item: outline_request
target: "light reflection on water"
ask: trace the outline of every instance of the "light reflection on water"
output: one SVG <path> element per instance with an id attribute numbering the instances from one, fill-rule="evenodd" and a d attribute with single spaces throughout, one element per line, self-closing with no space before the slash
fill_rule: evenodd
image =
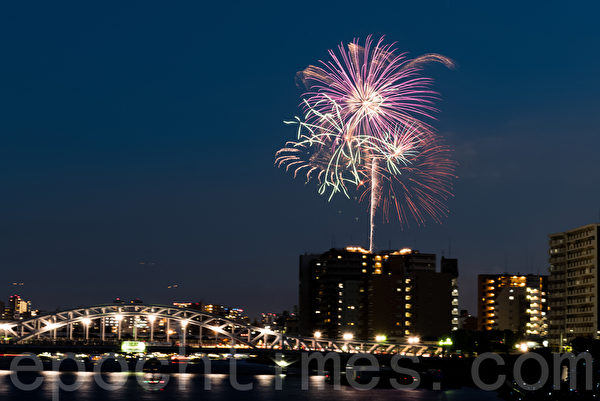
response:
<path id="1" fill-rule="evenodd" d="M 143 382 L 144 377 L 133 373 L 107 373 L 100 376 L 105 382 L 116 387 L 116 390 L 108 391 L 99 387 L 92 372 L 72 373 L 40 372 L 43 383 L 36 391 L 20 391 L 12 383 L 9 371 L 0 371 L 0 400 L 17 400 L 21 401 L 34 400 L 72 400 L 83 401 L 110 400 L 114 401 L 137 400 L 240 400 L 248 401 L 259 400 L 309 400 L 313 401 L 328 400 L 351 400 L 386 401 L 390 400 L 415 401 L 495 401 L 500 399 L 494 394 L 470 388 L 443 391 L 376 389 L 368 391 L 355 390 L 347 386 L 343 386 L 338 390 L 325 383 L 322 377 L 311 376 L 309 383 L 310 390 L 301 390 L 301 382 L 299 377 L 290 376 L 282 377 L 282 390 L 275 390 L 276 379 L 274 375 L 238 376 L 238 382 L 242 384 L 253 383 L 253 389 L 249 391 L 239 391 L 232 388 L 228 375 L 222 374 L 203 375 L 186 373 L 169 375 L 168 384 L 161 390 L 162 385 L 150 386 L 154 391 L 147 390 L 138 383 L 138 379 Z M 71 386 L 72 391 L 58 391 L 61 381 L 66 386 Z M 31 383 L 35 377 L 30 373 L 28 377 L 23 377 L 23 382 Z M 205 390 L 205 379 L 210 381 L 210 390 Z"/>

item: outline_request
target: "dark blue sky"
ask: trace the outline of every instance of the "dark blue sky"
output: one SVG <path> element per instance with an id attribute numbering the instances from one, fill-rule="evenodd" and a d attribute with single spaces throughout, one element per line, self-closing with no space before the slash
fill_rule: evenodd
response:
<path id="1" fill-rule="evenodd" d="M 0 185 L 0 234 L 1 298 L 8 298 L 13 280 L 26 282 L 18 291 L 39 307 L 47 309 L 111 301 L 115 296 L 165 303 L 174 300 L 199 300 L 240 305 L 252 313 L 285 309 L 296 303 L 298 253 L 325 250 L 334 244 L 366 244 L 367 218 L 365 208 L 343 198 L 329 203 L 308 186 L 273 167 L 273 152 L 295 133 L 281 121 L 297 114 L 300 91 L 294 83 L 295 72 L 326 56 L 326 50 L 355 37 L 384 34 L 414 56 L 435 51 L 455 59 L 459 67 L 453 72 L 436 65 L 428 69 L 444 99 L 436 126 L 455 149 L 460 164 L 451 215 L 444 224 L 403 230 L 396 222 L 379 228 L 379 245 L 448 253 L 449 243 L 460 264 L 463 307 L 474 308 L 475 274 L 486 272 L 546 272 L 546 234 L 597 221 L 600 205 L 599 135 L 600 47 L 597 19 L 599 8 L 590 2 L 421 2 L 238 2 L 208 5 L 203 2 L 13 2 L 0 5 Z M 166 287 L 174 282 L 180 285 L 175 291 Z"/>

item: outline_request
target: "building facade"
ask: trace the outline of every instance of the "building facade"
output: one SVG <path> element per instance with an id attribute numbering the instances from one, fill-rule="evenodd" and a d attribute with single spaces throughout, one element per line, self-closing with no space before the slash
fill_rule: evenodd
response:
<path id="1" fill-rule="evenodd" d="M 15 294 L 9 297 L 9 301 L 4 309 L 3 318 L 7 320 L 20 320 L 29 318 L 36 315 L 36 311 L 32 309 L 31 302 L 26 300 Z"/>
<path id="2" fill-rule="evenodd" d="M 436 272 L 436 255 L 406 249 L 373 253 L 358 247 L 348 247 L 344 249 L 332 249 L 324 254 L 300 255 L 299 330 L 302 335 L 311 336 L 316 332 L 327 338 L 341 338 L 349 335 L 355 338 L 372 339 L 378 336 L 397 338 L 412 336 L 435 338 L 448 334 L 458 326 L 458 290 L 456 281 L 458 271 L 456 259 L 444 259 L 442 271 Z"/>
<path id="3" fill-rule="evenodd" d="M 519 335 L 530 338 L 546 338 L 548 333 L 548 297 L 547 290 L 548 277 L 543 275 L 534 275 L 487 274 L 478 276 L 478 330 L 509 330 Z"/>
<path id="4" fill-rule="evenodd" d="M 600 228 L 600 224 L 590 224 L 564 232 L 549 235 L 549 268 L 550 272 L 549 283 L 549 340 L 551 347 L 561 349 L 576 337 L 599 338 L 600 331 L 598 293 L 599 244 L 598 239 Z"/>

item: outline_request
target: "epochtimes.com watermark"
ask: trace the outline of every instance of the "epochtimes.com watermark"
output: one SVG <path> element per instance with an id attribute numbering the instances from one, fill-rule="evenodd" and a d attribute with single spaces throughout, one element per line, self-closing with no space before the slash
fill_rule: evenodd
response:
<path id="1" fill-rule="evenodd" d="M 556 390 L 565 388 L 589 391 L 593 389 L 593 357 L 586 352 L 575 355 L 571 353 L 550 355 L 549 359 L 535 352 L 521 354 L 509 367 L 502 355 L 491 353 L 482 354 L 473 360 L 470 369 L 471 380 L 474 386 L 486 391 L 496 391 L 506 383 L 508 374 L 513 384 L 526 391 L 536 391 L 549 386 Z M 295 362 L 297 374 L 300 378 L 301 390 L 308 390 L 317 385 L 309 379 L 313 375 L 326 376 L 332 389 L 340 389 L 343 384 L 358 390 L 369 390 L 381 385 L 401 390 L 415 389 L 421 385 L 420 361 L 417 356 L 394 355 L 385 367 L 387 375 L 381 374 L 384 367 L 375 355 L 358 353 L 343 362 L 338 353 L 307 352 L 300 355 Z M 109 381 L 103 375 L 106 362 L 117 363 L 120 372 L 134 372 L 137 383 L 144 389 L 152 391 L 163 389 L 169 382 L 171 373 L 162 373 L 160 368 L 168 367 L 169 361 L 143 357 L 138 358 L 133 367 L 122 355 L 113 354 L 104 356 L 95 362 L 91 373 L 97 386 L 106 391 L 119 391 L 128 379 L 126 374 Z M 10 365 L 10 380 L 13 386 L 22 391 L 35 391 L 43 385 L 44 376 L 34 374 L 48 369 L 36 354 L 23 354 L 13 358 Z M 251 391 L 254 386 L 252 381 L 243 383 L 239 379 L 237 358 L 229 358 L 227 378 L 232 389 L 239 391 Z M 69 353 L 52 360 L 50 370 L 58 373 L 65 362 L 70 361 L 70 371 L 81 372 L 89 371 L 81 359 Z M 51 382 L 53 400 L 58 400 L 61 391 L 70 392 L 78 390 L 82 384 L 82 376 L 75 374 L 72 383 L 67 383 L 59 377 Z M 284 361 L 282 353 L 277 353 L 274 360 L 274 390 L 283 390 L 286 369 L 290 362 Z M 212 360 L 205 356 L 195 361 L 203 365 L 203 390 L 211 390 Z M 524 373 L 531 369 L 532 364 L 536 365 L 537 379 L 527 383 Z M 178 365 L 175 373 L 186 373 L 188 363 L 184 358 Z M 150 373 L 146 367 L 150 360 L 154 360 L 154 368 Z M 439 383 L 433 382 L 432 390 L 440 390 Z M 490 371 L 499 372 L 490 380 Z M 29 372 L 28 378 L 24 378 L 21 372 Z M 321 380 L 317 386 L 326 386 Z"/>

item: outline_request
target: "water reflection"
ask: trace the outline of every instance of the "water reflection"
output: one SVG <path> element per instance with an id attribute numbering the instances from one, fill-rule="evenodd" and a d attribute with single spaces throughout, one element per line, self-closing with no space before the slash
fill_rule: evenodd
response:
<path id="1" fill-rule="evenodd" d="M 114 401 L 135 400 L 240 400 L 248 401 L 261 400 L 308 400 L 312 401 L 329 400 L 362 400 L 371 401 L 375 400 L 432 401 L 487 401 L 498 400 L 496 394 L 469 388 L 444 391 L 376 389 L 368 391 L 355 390 L 347 386 L 343 386 L 338 390 L 325 383 L 323 377 L 310 376 L 308 390 L 302 390 L 300 377 L 287 375 L 276 379 L 275 375 L 238 376 L 238 381 L 243 384 L 252 383 L 252 391 L 238 391 L 233 388 L 227 374 L 211 374 L 207 375 L 184 373 L 169 375 L 168 383 L 147 388 L 141 386 L 135 373 L 106 373 L 96 377 L 92 372 L 74 373 L 43 372 L 39 373 L 26 372 L 19 375 L 24 383 L 31 383 L 38 377 L 44 381 L 35 391 L 21 391 L 12 383 L 10 372 L 0 370 L 0 399 L 25 401 L 32 400 L 66 400 L 91 401 L 110 400 Z M 277 380 L 281 380 L 281 390 L 276 390 Z M 99 385 L 100 382 L 109 386 Z"/>

